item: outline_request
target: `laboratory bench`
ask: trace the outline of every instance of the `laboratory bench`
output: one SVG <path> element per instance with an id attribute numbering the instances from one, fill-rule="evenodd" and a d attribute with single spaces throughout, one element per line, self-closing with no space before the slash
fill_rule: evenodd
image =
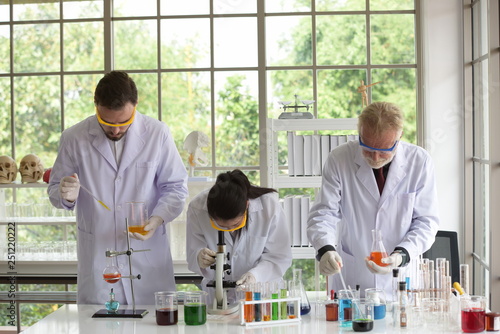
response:
<path id="1" fill-rule="evenodd" d="M 136 306 L 136 309 L 145 309 L 150 312 L 142 318 L 92 318 L 92 314 L 105 307 L 101 305 L 83 305 L 73 304 L 65 305 L 32 326 L 24 330 L 22 334 L 72 333 L 70 334 L 119 333 L 173 333 L 178 334 L 189 333 L 198 334 L 214 333 L 223 334 L 227 333 L 278 334 L 321 333 L 355 333 L 352 329 L 341 328 L 338 322 L 327 322 L 319 309 L 316 313 L 316 305 L 312 303 L 312 309 L 310 314 L 302 316 L 299 322 L 280 324 L 274 324 L 270 321 L 257 326 L 241 325 L 239 312 L 229 315 L 208 315 L 206 324 L 197 326 L 189 326 L 184 323 L 183 306 L 179 305 L 178 321 L 177 325 L 165 326 L 157 326 L 154 306 Z M 391 316 L 389 312 L 385 319 L 375 320 L 374 328 L 370 333 L 398 333 L 413 334 L 425 332 L 430 333 L 461 333 L 461 329 L 457 325 L 452 328 L 443 328 L 435 324 L 425 324 L 421 327 L 401 329 L 392 325 Z M 132 309 L 131 305 L 125 308 Z"/>

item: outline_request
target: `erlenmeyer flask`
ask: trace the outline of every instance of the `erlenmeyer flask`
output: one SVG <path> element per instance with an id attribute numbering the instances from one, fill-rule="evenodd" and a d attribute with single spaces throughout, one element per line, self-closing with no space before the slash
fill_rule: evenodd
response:
<path id="1" fill-rule="evenodd" d="M 106 282 L 113 284 L 119 281 L 121 274 L 116 264 L 116 257 L 112 256 L 108 257 L 106 257 L 106 266 L 104 270 L 103 271 L 103 277 Z"/>
<path id="2" fill-rule="evenodd" d="M 301 315 L 305 315 L 309 313 L 311 309 L 310 303 L 307 296 L 302 280 L 302 269 L 293 269 L 293 280 L 292 278 L 293 286 L 293 297 L 299 297 L 301 298 L 300 305 L 300 313 Z"/>
<path id="3" fill-rule="evenodd" d="M 382 241 L 382 235 L 380 230 L 376 229 L 375 228 L 372 232 L 373 241 L 370 256 L 370 260 L 380 266 L 386 266 L 389 264 L 385 264 L 381 262 L 381 259 L 386 257 L 388 256 Z"/>

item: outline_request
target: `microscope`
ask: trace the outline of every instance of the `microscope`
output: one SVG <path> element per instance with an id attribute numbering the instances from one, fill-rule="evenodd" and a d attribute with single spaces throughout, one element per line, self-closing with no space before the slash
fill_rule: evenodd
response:
<path id="1" fill-rule="evenodd" d="M 226 260 L 229 260 L 229 253 L 226 254 L 224 238 L 224 231 L 218 231 L 218 240 L 216 258 L 215 264 L 210 267 L 211 269 L 215 270 L 215 280 L 209 281 L 206 286 L 215 288 L 215 296 L 212 307 L 208 306 L 207 312 L 210 314 L 215 314 L 224 315 L 231 314 L 239 310 L 239 303 L 228 305 L 227 298 L 227 290 L 231 288 L 236 288 L 236 282 L 224 280 L 224 273 L 230 273 L 231 267 L 229 263 L 226 263 Z"/>

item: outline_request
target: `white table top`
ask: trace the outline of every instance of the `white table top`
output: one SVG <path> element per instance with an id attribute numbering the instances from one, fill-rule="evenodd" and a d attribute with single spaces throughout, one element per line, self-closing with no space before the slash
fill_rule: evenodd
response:
<path id="1" fill-rule="evenodd" d="M 206 324 L 198 326 L 189 326 L 184 324 L 183 307 L 179 306 L 178 324 L 170 326 L 158 326 L 156 322 L 154 306 L 137 306 L 136 309 L 146 309 L 150 312 L 142 319 L 124 318 L 91 318 L 96 311 L 105 308 L 101 305 L 79 305 L 71 304 L 63 306 L 37 323 L 23 331 L 23 334 L 69 333 L 74 334 L 125 333 L 173 333 L 178 334 L 189 333 L 200 334 L 213 333 L 222 334 L 226 333 L 279 334 L 293 334 L 306 333 L 311 334 L 334 333 L 355 333 L 352 329 L 341 329 L 338 322 L 329 322 L 324 319 L 324 314 L 320 316 L 316 314 L 314 304 L 310 314 L 303 316 L 300 322 L 294 323 L 272 325 L 272 321 L 260 326 L 249 326 L 241 325 L 238 312 L 230 316 L 208 315 Z M 435 324 L 425 324 L 424 327 L 402 329 L 393 327 L 390 312 L 385 319 L 375 321 L 374 328 L 370 333 L 402 333 L 406 334 L 439 333 L 461 333 L 459 326 L 448 326 L 444 332 Z"/>

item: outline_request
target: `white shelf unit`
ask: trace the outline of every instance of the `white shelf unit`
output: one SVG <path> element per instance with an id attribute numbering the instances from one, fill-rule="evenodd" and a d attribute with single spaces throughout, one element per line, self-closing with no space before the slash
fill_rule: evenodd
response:
<path id="1" fill-rule="evenodd" d="M 280 167 L 278 161 L 279 146 L 278 141 L 278 132 L 283 131 L 320 131 L 324 130 L 329 131 L 352 130 L 357 130 L 357 118 L 341 118 L 337 119 L 267 119 L 267 144 L 268 170 L 268 177 L 269 187 L 276 188 L 319 188 L 321 184 L 321 176 L 291 176 L 280 174 Z"/>

